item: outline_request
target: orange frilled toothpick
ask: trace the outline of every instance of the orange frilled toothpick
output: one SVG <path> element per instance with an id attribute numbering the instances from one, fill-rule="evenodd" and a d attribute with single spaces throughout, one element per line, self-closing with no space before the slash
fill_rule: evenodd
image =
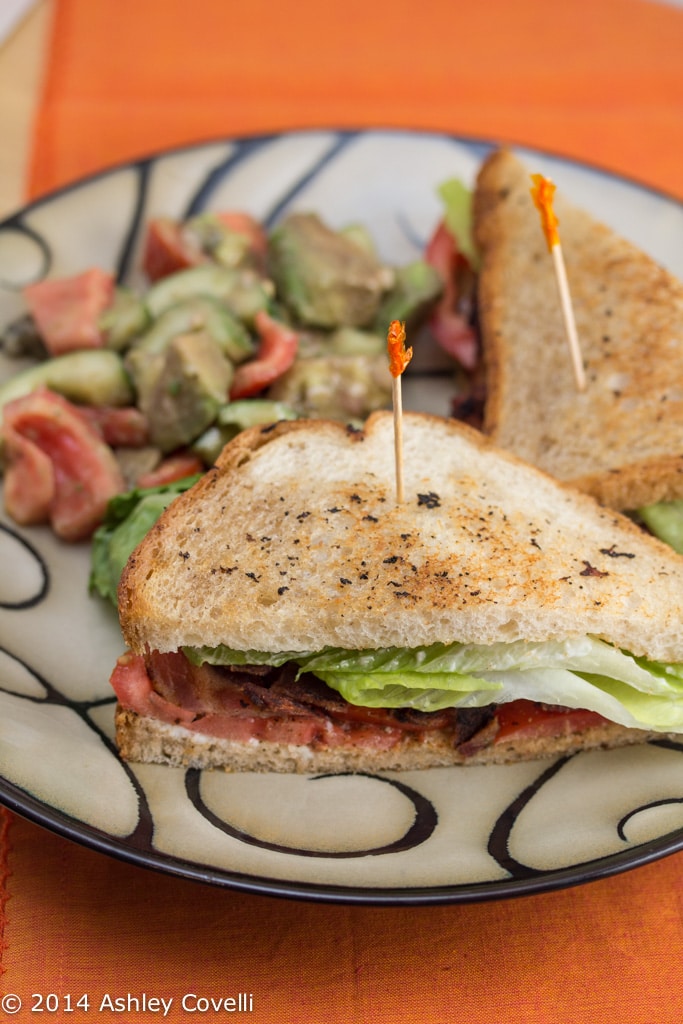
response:
<path id="1" fill-rule="evenodd" d="M 405 323 L 394 319 L 389 326 L 387 337 L 387 344 L 389 360 L 389 366 L 392 377 L 392 392 L 393 412 L 397 502 L 402 503 L 404 499 L 402 425 L 402 395 L 401 378 L 412 357 L 413 352 L 412 347 L 405 349 Z"/>
<path id="2" fill-rule="evenodd" d="M 556 187 L 552 181 L 540 174 L 532 174 L 531 177 L 534 184 L 531 190 L 533 200 L 540 214 L 542 228 L 554 263 L 555 274 L 559 292 L 561 306 L 577 389 L 581 391 L 585 390 L 586 381 L 564 262 L 558 231 L 559 222 L 553 210 L 552 202 Z"/>

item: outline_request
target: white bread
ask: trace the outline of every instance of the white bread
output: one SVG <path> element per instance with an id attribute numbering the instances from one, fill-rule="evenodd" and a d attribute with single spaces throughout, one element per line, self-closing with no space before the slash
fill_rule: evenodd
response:
<path id="1" fill-rule="evenodd" d="M 261 772 L 290 772 L 302 774 L 422 770 L 436 767 L 499 764 L 554 757 L 592 749 L 605 749 L 641 743 L 649 739 L 663 739 L 663 735 L 627 728 L 609 721 L 555 737 L 541 736 L 491 744 L 466 756 L 454 748 L 452 739 L 438 732 L 422 740 L 411 734 L 389 750 L 370 750 L 366 747 L 355 747 L 312 749 L 307 746 L 263 741 L 241 742 L 200 735 L 181 726 L 166 723 L 119 706 L 116 715 L 117 744 L 121 755 L 126 761 L 163 764 L 173 767 Z"/>
<path id="2" fill-rule="evenodd" d="M 123 574 L 118 598 L 123 637 L 133 651 L 225 644 L 237 650 L 314 651 L 324 648 L 412 647 L 437 642 L 539 641 L 589 633 L 657 661 L 683 661 L 683 557 L 640 531 L 630 521 L 495 448 L 479 432 L 455 422 L 420 414 L 405 414 L 403 427 L 405 503 L 396 504 L 392 414 L 376 413 L 360 433 L 328 421 L 298 421 L 245 431 L 225 448 L 215 467 L 170 506 L 133 554 Z"/>
<path id="3" fill-rule="evenodd" d="M 568 201 L 559 187 L 554 204 L 587 381 L 586 391 L 578 394 L 568 351 L 552 262 L 531 195 L 530 170 L 509 151 L 495 151 L 480 168 L 474 196 L 474 230 L 481 257 L 479 284 L 479 313 L 488 391 L 483 428 L 498 444 L 564 481 L 571 482 L 613 508 L 634 509 L 654 501 L 683 498 L 683 284 L 635 246 Z"/>

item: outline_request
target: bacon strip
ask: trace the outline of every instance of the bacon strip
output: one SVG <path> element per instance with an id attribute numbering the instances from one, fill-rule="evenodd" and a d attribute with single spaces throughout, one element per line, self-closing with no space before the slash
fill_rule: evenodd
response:
<path id="1" fill-rule="evenodd" d="M 605 721 L 593 712 L 541 705 L 522 700 L 499 706 L 422 712 L 409 709 L 365 708 L 351 705 L 309 672 L 296 679 L 297 669 L 292 663 L 276 669 L 264 666 L 221 667 L 191 664 L 182 653 L 151 653 L 146 658 L 128 653 L 120 658 L 110 680 L 121 705 L 138 713 L 206 735 L 246 742 L 256 740 L 305 745 L 315 749 L 352 746 L 388 751 L 409 734 L 418 740 L 438 731 L 451 735 L 453 747 L 466 757 L 498 742 L 543 737 L 550 738 L 584 730 Z"/>
<path id="2" fill-rule="evenodd" d="M 454 709 L 430 713 L 399 709 L 365 708 L 352 705 L 314 676 L 306 673 L 296 680 L 296 666 L 289 664 L 280 669 L 265 669 L 261 666 L 230 668 L 191 664 L 181 653 L 161 654 L 153 651 L 146 659 L 129 653 L 120 658 L 112 676 L 111 683 L 122 705 L 142 715 L 148 715 L 208 735 L 244 739 L 270 739 L 277 742 L 298 742 L 315 748 L 354 745 L 389 750 L 408 734 L 418 737 L 437 731 L 451 732 L 454 748 L 469 738 L 493 715 L 493 707 L 462 712 Z"/>

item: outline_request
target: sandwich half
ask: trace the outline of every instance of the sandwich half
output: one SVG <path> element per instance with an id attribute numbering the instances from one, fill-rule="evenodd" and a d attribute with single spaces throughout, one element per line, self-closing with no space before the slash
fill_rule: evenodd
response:
<path id="1" fill-rule="evenodd" d="M 478 309 L 486 378 L 484 429 L 500 446 L 619 510 L 635 510 L 654 503 L 683 500 L 683 284 L 637 247 L 569 201 L 558 188 L 554 204 L 587 382 L 584 392 L 577 391 L 567 345 L 553 267 L 531 194 L 530 168 L 507 150 L 495 151 L 480 168 L 474 195 L 474 232 L 480 255 Z"/>
<path id="2" fill-rule="evenodd" d="M 127 650 L 111 675 L 118 698 L 117 743 L 124 759 L 233 770 L 324 772 L 401 770 L 458 764 L 489 764 L 637 742 L 683 732 L 683 559 L 627 519 L 496 448 L 477 431 L 454 421 L 411 412 L 403 417 L 404 502 L 396 501 L 392 415 L 377 412 L 360 432 L 329 421 L 296 421 L 247 430 L 225 447 L 215 467 L 168 507 L 128 561 L 119 586 L 119 615 Z"/>

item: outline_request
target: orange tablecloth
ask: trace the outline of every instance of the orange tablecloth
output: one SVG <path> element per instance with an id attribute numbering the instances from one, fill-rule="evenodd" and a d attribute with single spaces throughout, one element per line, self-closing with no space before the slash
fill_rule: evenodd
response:
<path id="1" fill-rule="evenodd" d="M 526 0 L 466 4 L 443 0 L 421 5 L 398 0 L 231 4 L 216 0 L 56 0 L 44 89 L 38 112 L 27 194 L 35 195 L 101 166 L 165 146 L 217 136 L 304 127 L 412 126 L 533 145 L 598 164 L 683 197 L 680 158 L 683 118 L 683 10 L 648 0 L 577 0 L 563 4 Z M 193 1020 L 179 1005 L 184 992 L 211 998 L 251 993 L 254 1022 L 369 1024 L 524 1021 L 528 1024 L 679 1024 L 683 1016 L 683 854 L 589 885 L 517 900 L 463 906 L 384 908 L 317 905 L 217 890 L 123 864 L 52 835 L 2 810 L 0 824 L 0 991 L 19 994 L 26 1005 L 14 1019 L 28 1021 L 33 992 L 60 998 L 60 1009 L 41 1018 L 141 1021 L 163 1015 L 160 1000 L 175 999 L 166 1020 Z M 116 1012 L 100 1008 L 104 998 L 128 997 L 139 1000 Z M 225 1011 L 210 1010 L 196 1017 L 225 1018 Z M 89 1011 L 76 1001 L 87 992 Z"/>
<path id="2" fill-rule="evenodd" d="M 536 145 L 610 168 L 683 196 L 679 154 L 683 119 L 683 18 L 678 8 L 651 0 L 574 0 L 562 4 L 533 0 L 467 2 L 432 0 L 422 5 L 406 0 L 301 0 L 296 5 L 257 0 L 239 4 L 210 0 L 56 0 L 56 21 L 44 95 L 37 123 L 30 192 L 37 193 L 117 159 L 145 153 L 157 147 L 227 133 L 253 133 L 277 128 L 383 126 L 421 127 Z"/>

